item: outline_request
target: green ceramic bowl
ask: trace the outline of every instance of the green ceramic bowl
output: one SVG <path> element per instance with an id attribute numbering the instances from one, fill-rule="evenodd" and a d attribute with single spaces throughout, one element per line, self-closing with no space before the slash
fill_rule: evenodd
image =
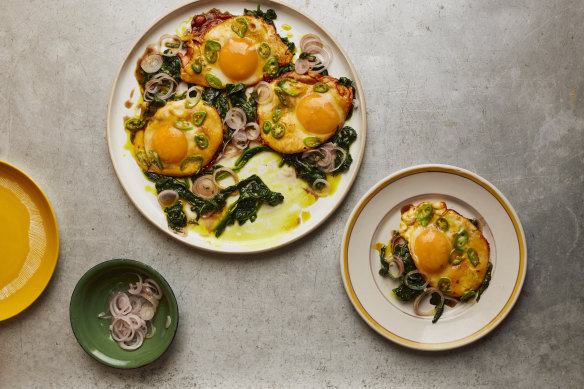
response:
<path id="1" fill-rule="evenodd" d="M 179 316 L 177 303 L 173 292 L 166 280 L 154 269 L 140 262 L 127 259 L 114 259 L 99 264 L 87 271 L 77 284 L 72 295 L 70 305 L 70 319 L 72 328 L 78 342 L 89 355 L 106 365 L 124 369 L 134 368 L 146 365 L 154 361 L 164 353 L 173 341 L 177 329 Z M 156 331 L 153 337 L 145 340 L 142 346 L 136 350 L 128 351 L 121 349 L 110 335 L 109 327 L 111 320 L 98 318 L 98 314 L 102 312 L 108 312 L 108 301 L 112 293 L 121 290 L 127 290 L 128 284 L 136 282 L 136 276 L 132 273 L 139 273 L 155 280 L 161 287 L 164 295 L 160 302 L 153 321 Z M 170 326 L 165 328 L 168 315 L 171 319 Z"/>

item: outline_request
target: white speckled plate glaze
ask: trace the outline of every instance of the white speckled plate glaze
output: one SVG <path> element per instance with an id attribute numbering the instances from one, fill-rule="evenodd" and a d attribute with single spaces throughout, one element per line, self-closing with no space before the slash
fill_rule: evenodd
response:
<path id="1" fill-rule="evenodd" d="M 258 3 L 235 1 L 220 1 L 202 0 L 183 5 L 169 12 L 151 26 L 135 43 L 123 61 L 114 81 L 108 105 L 106 135 L 111 159 L 118 178 L 127 195 L 141 213 L 154 225 L 174 238 L 194 247 L 216 252 L 231 253 L 250 253 L 268 251 L 291 243 L 312 232 L 335 211 L 347 194 L 355 179 L 361 163 L 366 139 L 366 110 L 362 87 L 355 69 L 345 52 L 334 38 L 318 23 L 300 11 L 278 1 L 258 1 L 262 9 L 273 8 L 277 14 L 277 18 L 274 22 L 279 33 L 284 37 L 288 32 L 293 34 L 292 39 L 297 45 L 302 34 L 311 33 L 318 34 L 332 49 L 334 58 L 329 70 L 331 75 L 337 77 L 345 76 L 351 78 L 356 91 L 356 102 L 359 108 L 355 110 L 351 119 L 345 124 L 354 128 L 358 134 L 357 140 L 352 144 L 351 151 L 354 160 L 349 170 L 343 175 L 336 191 L 332 196 L 321 198 L 307 209 L 311 217 L 292 230 L 284 231 L 275 231 L 268 236 L 248 241 L 232 241 L 212 236 L 205 237 L 191 231 L 186 237 L 178 235 L 168 229 L 166 218 L 153 194 L 146 191 L 145 187 L 152 184 L 143 176 L 130 151 L 126 148 L 127 136 L 123 126 L 124 118 L 134 116 L 135 108 L 126 108 L 125 103 L 135 90 L 130 101 L 134 103 L 138 100 L 139 88 L 134 76 L 136 63 L 148 44 L 158 41 L 160 36 L 167 33 L 174 33 L 180 24 L 192 16 L 215 7 L 223 11 L 229 11 L 235 15 L 243 13 L 244 8 L 256 8 Z M 284 31 L 281 27 L 285 23 L 293 28 L 289 31 Z M 253 224 L 247 222 L 245 228 L 253 228 Z"/>
<path id="2" fill-rule="evenodd" d="M 341 273 L 348 296 L 359 314 L 373 329 L 386 338 L 409 348 L 425 350 L 442 350 L 456 348 L 475 341 L 493 330 L 508 314 L 516 302 L 525 277 L 527 255 L 525 237 L 519 218 L 503 194 L 483 178 L 466 170 L 446 165 L 421 165 L 400 171 L 382 180 L 365 194 L 354 209 L 346 225 L 341 250 Z M 477 218 L 491 249 L 490 260 L 493 264 L 492 279 L 489 286 L 475 305 L 460 303 L 453 307 L 447 307 L 439 321 L 432 325 L 432 317 L 421 317 L 414 314 L 412 304 L 398 300 L 391 292 L 399 283 L 377 274 L 380 267 L 379 252 L 371 248 L 377 242 L 386 243 L 390 240 L 392 231 L 398 229 L 402 206 L 422 201 L 445 201 L 448 207 L 457 211 L 467 218 Z"/>

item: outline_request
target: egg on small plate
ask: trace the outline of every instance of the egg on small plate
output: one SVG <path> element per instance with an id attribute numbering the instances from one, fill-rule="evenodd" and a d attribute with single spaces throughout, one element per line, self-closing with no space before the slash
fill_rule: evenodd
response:
<path id="1" fill-rule="evenodd" d="M 453 297 L 461 297 L 471 291 L 477 291 L 486 275 L 489 260 L 490 250 L 489 245 L 482 233 L 470 220 L 462 216 L 452 209 L 448 209 L 444 202 L 422 202 L 416 206 L 412 206 L 402 214 L 399 230 L 399 234 L 407 241 L 412 258 L 417 269 L 424 279 L 431 286 L 440 290 L 446 295 Z"/>
<path id="2" fill-rule="evenodd" d="M 216 109 L 205 104 L 202 99 L 195 103 L 188 99 L 169 102 L 155 113 L 144 130 L 138 131 L 134 139 L 134 148 L 136 159 L 141 168 L 148 171 L 169 176 L 190 176 L 196 173 L 213 160 L 223 141 L 223 123 Z"/>
<path id="3" fill-rule="evenodd" d="M 269 86 L 272 97 L 258 105 L 258 114 L 259 124 L 262 129 L 262 139 L 268 146 L 277 151 L 286 154 L 299 153 L 318 146 L 330 139 L 343 124 L 352 103 L 353 95 L 352 88 L 348 88 L 340 84 L 338 79 L 316 73 L 299 74 L 294 71 L 283 75 L 272 81 Z"/>
<path id="4" fill-rule="evenodd" d="M 225 88 L 226 84 L 242 83 L 246 85 L 251 85 L 255 84 L 263 79 L 264 73 L 272 76 L 276 74 L 279 68 L 291 62 L 293 55 L 277 34 L 274 26 L 266 23 L 263 19 L 246 16 L 236 16 L 212 27 L 200 37 L 187 41 L 187 51 L 181 72 L 181 79 L 189 83 L 221 89 Z"/>

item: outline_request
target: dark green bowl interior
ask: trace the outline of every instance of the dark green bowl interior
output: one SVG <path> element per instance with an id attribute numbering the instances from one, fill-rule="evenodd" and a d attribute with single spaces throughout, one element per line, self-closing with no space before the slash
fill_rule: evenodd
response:
<path id="1" fill-rule="evenodd" d="M 104 262 L 90 269 L 79 281 L 74 290 L 70 304 L 70 320 L 73 331 L 79 343 L 87 353 L 97 360 L 109 366 L 120 368 L 136 368 L 152 362 L 162 355 L 173 341 L 178 325 L 178 306 L 172 290 L 164 278 L 152 268 L 140 262 L 124 259 L 117 259 Z M 109 312 L 108 307 L 109 298 L 113 293 L 121 290 L 126 291 L 130 282 L 134 284 L 137 280 L 135 272 L 153 279 L 161 286 L 164 295 L 161 300 L 152 323 L 157 328 L 153 337 L 145 340 L 142 346 L 136 350 L 130 351 L 123 350 L 112 338 L 109 329 L 112 320 L 97 318 L 100 312 Z M 165 328 L 167 316 L 171 318 L 170 326 Z"/>

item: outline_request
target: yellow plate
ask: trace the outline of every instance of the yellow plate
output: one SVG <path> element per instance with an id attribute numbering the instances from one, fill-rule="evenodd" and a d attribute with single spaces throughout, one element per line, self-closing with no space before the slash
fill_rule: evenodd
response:
<path id="1" fill-rule="evenodd" d="M 51 278 L 57 262 L 59 250 L 59 237 L 56 219 L 52 208 L 47 198 L 43 192 L 30 177 L 15 167 L 0 160 L 0 321 L 10 318 L 21 312 L 33 303 L 44 290 Z"/>

